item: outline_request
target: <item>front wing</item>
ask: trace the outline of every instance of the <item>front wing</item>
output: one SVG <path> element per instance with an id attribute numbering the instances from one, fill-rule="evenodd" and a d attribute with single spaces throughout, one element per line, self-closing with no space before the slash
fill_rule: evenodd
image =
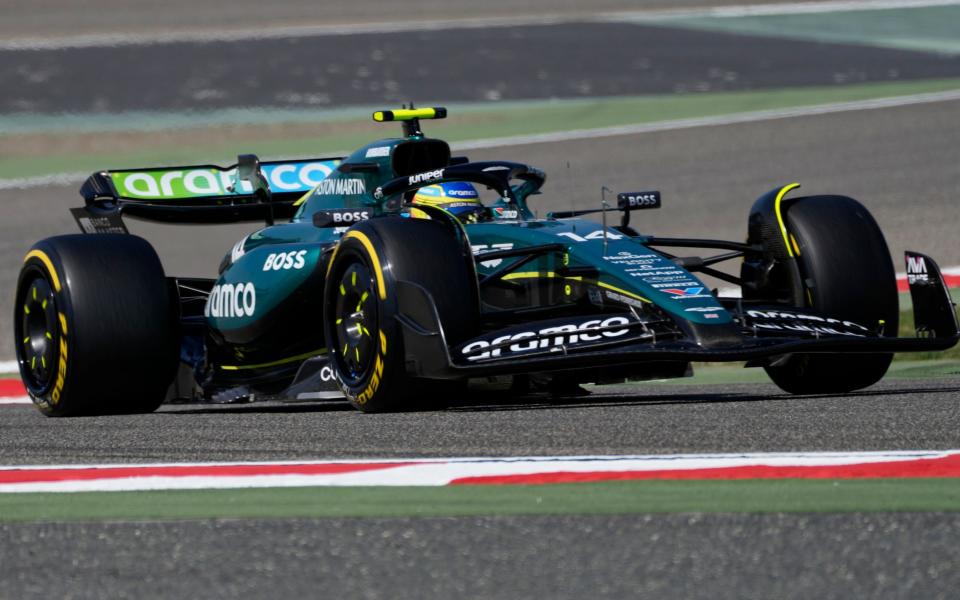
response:
<path id="1" fill-rule="evenodd" d="M 923 265 L 923 275 L 909 278 L 918 337 L 909 338 L 885 337 L 882 323 L 873 329 L 858 323 L 831 318 L 808 310 L 781 307 L 738 307 L 732 310 L 734 325 L 699 327 L 635 311 L 627 313 L 587 315 L 582 317 L 547 321 L 505 328 L 449 348 L 434 304 L 428 291 L 412 282 L 399 282 L 398 291 L 407 367 L 412 376 L 441 379 L 555 371 L 599 367 L 625 367 L 653 361 L 749 361 L 762 365 L 792 353 L 884 353 L 946 350 L 959 342 L 960 334 L 955 308 L 935 261 L 919 253 L 907 253 L 908 264 Z"/>

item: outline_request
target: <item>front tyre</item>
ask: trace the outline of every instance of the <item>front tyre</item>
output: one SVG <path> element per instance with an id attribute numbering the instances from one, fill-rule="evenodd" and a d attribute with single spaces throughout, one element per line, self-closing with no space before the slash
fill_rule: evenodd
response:
<path id="1" fill-rule="evenodd" d="M 853 321 L 869 328 L 882 328 L 885 336 L 897 336 L 899 305 L 895 273 L 888 248 L 879 226 L 864 206 L 851 198 L 840 196 L 816 196 L 798 199 L 786 208 L 786 227 L 795 240 L 799 253 L 796 257 L 803 284 L 805 298 L 802 304 L 836 318 Z M 796 394 L 843 393 L 864 388 L 878 382 L 887 371 L 893 356 L 888 353 L 876 354 L 795 354 L 765 369 L 775 384 L 785 391 Z"/>
<path id="2" fill-rule="evenodd" d="M 143 239 L 128 235 L 61 235 L 40 241 L 27 253 L 19 277 L 15 300 L 14 327 L 17 359 L 24 385 L 39 410 L 49 416 L 68 416 L 151 412 L 160 405 L 174 376 L 178 355 L 177 316 L 160 262 L 153 248 Z"/>
<path id="3" fill-rule="evenodd" d="M 407 374 L 396 289 L 397 281 L 407 281 L 423 287 L 433 297 L 449 346 L 468 338 L 476 326 L 478 307 L 475 276 L 469 266 L 472 257 L 444 226 L 431 220 L 386 217 L 370 220 L 353 227 L 344 235 L 331 259 L 324 292 L 324 325 L 331 363 L 342 391 L 354 407 L 365 412 L 381 412 L 443 406 L 444 395 L 457 384 L 415 379 Z"/>

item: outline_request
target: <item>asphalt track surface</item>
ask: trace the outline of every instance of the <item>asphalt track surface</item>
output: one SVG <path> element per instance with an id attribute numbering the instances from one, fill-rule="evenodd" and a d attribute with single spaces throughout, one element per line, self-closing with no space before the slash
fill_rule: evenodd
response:
<path id="1" fill-rule="evenodd" d="M 955 597 L 960 528 L 958 514 L 900 514 L 848 515 L 751 515 L 559 516 L 397 519 L 259 520 L 165 523 L 50 524 L 0 525 L 0 562 L 11 575 L 3 579 L 5 598 L 47 597 L 72 598 L 269 598 L 313 597 L 450 599 L 585 598 L 787 599 L 910 598 L 943 599 Z"/>
<path id="2" fill-rule="evenodd" d="M 390 106 L 413 100 L 422 105 L 435 103 L 610 96 L 761 89 L 955 77 L 960 75 L 960 57 L 918 52 L 617 23 L 573 23 L 556 25 L 299 37 L 234 42 L 185 42 L 116 48 L 108 47 L 0 51 L 0 113 L 114 112 L 144 110 L 212 110 L 233 107 L 314 108 L 378 104 Z"/>

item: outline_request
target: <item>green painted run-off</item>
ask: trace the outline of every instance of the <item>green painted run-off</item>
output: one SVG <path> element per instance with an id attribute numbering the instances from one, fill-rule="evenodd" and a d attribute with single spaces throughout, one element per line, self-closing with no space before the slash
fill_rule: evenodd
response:
<path id="1" fill-rule="evenodd" d="M 960 479 L 938 479 L 665 481 L 651 481 L 519 486 L 382 487 L 340 488 L 334 487 L 183 491 L 0 494 L 0 521 L 52 521 L 158 519 L 271 518 L 412 517 L 492 515 L 611 514 L 672 513 L 684 512 L 717 513 L 931 511 L 960 511 Z"/>

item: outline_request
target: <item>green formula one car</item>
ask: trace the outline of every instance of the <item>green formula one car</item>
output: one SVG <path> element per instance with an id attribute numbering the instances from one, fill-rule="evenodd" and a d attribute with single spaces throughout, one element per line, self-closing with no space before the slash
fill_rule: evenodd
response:
<path id="1" fill-rule="evenodd" d="M 268 162 L 244 154 L 233 167 L 191 166 L 97 172 L 80 188 L 86 205 L 72 211 L 84 234 L 42 239 L 26 254 L 16 291 L 15 330 L 20 373 L 39 410 L 51 416 L 154 411 L 165 399 L 188 398 L 225 401 L 257 395 L 292 400 L 345 398 L 361 411 L 377 412 L 441 404 L 462 390 L 468 380 L 495 377 L 572 385 L 686 376 L 692 361 L 745 361 L 748 367 L 763 367 L 778 386 L 791 393 L 842 393 L 872 385 L 885 374 L 894 352 L 943 350 L 958 342 L 957 315 L 936 263 L 924 254 L 907 252 L 906 261 L 917 329 L 916 337 L 898 339 L 898 298 L 894 269 L 883 235 L 866 208 L 845 196 L 797 196 L 792 183 L 762 195 L 749 212 L 746 242 L 656 237 L 639 233 L 629 225 L 632 212 L 660 207 L 659 192 L 622 193 L 601 209 L 550 213 L 537 219 L 527 205 L 544 184 L 545 174 L 534 166 L 504 161 L 473 162 L 452 155 L 447 143 L 423 135 L 419 120 L 446 116 L 442 107 L 375 112 L 377 121 L 403 121 L 404 137 L 378 140 L 345 157 Z M 238 241 L 223 259 L 217 279 L 169 277 L 149 243 L 126 232 L 123 216 L 174 223 L 226 223 L 263 220 L 267 226 Z M 437 203 L 414 203 L 423 188 L 466 182 L 482 190 L 479 207 L 466 223 Z M 697 277 L 705 274 L 739 286 L 740 298 L 720 298 Z M 738 277 L 715 268 L 717 262 L 742 260 Z M 682 248 L 715 249 L 716 256 L 687 256 Z M 580 217 L 598 212 L 603 224 Z"/>

